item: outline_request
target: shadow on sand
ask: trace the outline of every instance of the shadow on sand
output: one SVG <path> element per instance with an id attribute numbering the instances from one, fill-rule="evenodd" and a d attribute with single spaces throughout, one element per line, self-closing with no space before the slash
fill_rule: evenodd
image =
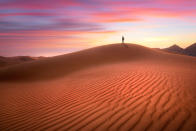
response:
<path id="1" fill-rule="evenodd" d="M 121 44 L 126 48 L 129 48 L 127 47 L 129 46 L 124 43 Z"/>

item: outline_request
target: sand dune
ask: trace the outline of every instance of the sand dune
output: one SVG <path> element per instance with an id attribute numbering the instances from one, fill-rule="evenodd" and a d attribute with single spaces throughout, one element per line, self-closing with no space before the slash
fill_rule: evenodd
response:
<path id="1" fill-rule="evenodd" d="M 0 70 L 0 104 L 2 108 L 0 110 L 0 130 L 68 130 L 72 131 L 77 130 L 95 130 L 99 131 L 108 130 L 114 131 L 115 130 L 154 131 L 175 130 L 196 131 L 196 80 L 196 58 L 187 56 L 171 54 L 132 44 L 125 46 L 118 44 L 113 44 L 89 49 L 78 52 L 55 57 L 30 62 L 8 67 Z"/>
<path id="2" fill-rule="evenodd" d="M 19 64 L 26 62 L 32 61 L 35 60 L 43 58 L 41 57 L 35 57 L 23 56 L 9 57 L 4 57 L 0 56 L 0 68 L 14 65 Z"/>
<path id="3" fill-rule="evenodd" d="M 77 52 L 51 58 L 46 58 L 39 60 L 20 64 L 0 70 L 0 80 L 7 81 L 32 81 L 38 80 L 53 79 L 56 77 L 61 77 L 76 71 L 87 68 L 99 65 L 109 64 L 121 62 L 144 61 L 155 61 L 159 63 L 163 61 L 167 61 L 168 65 L 171 62 L 177 64 L 185 64 L 189 66 L 194 66 L 195 62 L 195 58 L 184 56 L 179 57 L 178 55 L 173 55 L 141 46 L 136 45 L 132 44 L 132 45 L 123 46 L 120 44 L 114 44 L 110 45 L 106 45 Z"/>

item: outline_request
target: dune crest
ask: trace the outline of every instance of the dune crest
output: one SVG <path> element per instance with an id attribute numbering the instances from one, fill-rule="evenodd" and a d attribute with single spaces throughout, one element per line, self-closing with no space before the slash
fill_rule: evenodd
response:
<path id="1" fill-rule="evenodd" d="M 178 63 L 196 63 L 195 59 L 189 57 L 183 56 L 184 59 L 180 56 L 169 54 L 159 51 L 158 51 L 138 45 L 132 44 L 126 44 L 126 46 L 125 46 L 121 44 L 113 44 L 109 45 L 101 46 L 81 51 L 64 55 L 49 58 L 45 58 L 38 60 L 9 67 L 5 69 L 0 69 L 0 81 L 26 81 L 45 80 L 61 77 L 76 71 L 94 66 L 108 64 L 122 62 L 130 62 L 143 60 L 150 61 L 155 61 L 160 62 L 164 60 L 169 61 L 167 62 L 172 61 Z"/>

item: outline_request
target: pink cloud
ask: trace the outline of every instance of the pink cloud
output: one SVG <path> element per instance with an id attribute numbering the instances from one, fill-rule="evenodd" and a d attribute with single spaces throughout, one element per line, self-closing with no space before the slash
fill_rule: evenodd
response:
<path id="1" fill-rule="evenodd" d="M 54 16 L 57 14 L 53 13 L 45 13 L 41 12 L 35 13 L 36 12 L 32 13 L 27 13 L 23 12 L 25 13 L 0 13 L 0 17 L 14 16 Z"/>
<path id="2" fill-rule="evenodd" d="M 80 4 L 77 1 L 73 0 L 57 0 L 59 1 L 53 0 L 35 0 L 31 1 L 27 0 L 23 1 L 25 0 L 13 0 L 13 1 L 1 3 L 0 6 L 2 9 L 13 8 L 28 9 L 49 9 L 65 6 L 72 6 Z"/>
<path id="3" fill-rule="evenodd" d="M 85 42 L 80 36 L 88 36 L 92 34 L 93 36 L 97 35 L 98 37 L 102 34 L 110 34 L 119 32 L 121 27 L 127 26 L 122 22 L 127 22 L 142 25 L 148 23 L 145 21 L 151 20 L 152 17 L 154 22 L 161 22 L 158 20 L 156 21 L 156 18 L 167 18 L 167 20 L 173 19 L 173 18 L 181 20 L 186 18 L 186 21 L 191 22 L 195 22 L 196 12 L 196 0 L 32 0 L 34 1 L 26 0 L 2 0 L 0 3 L 0 32 L 1 48 L 3 44 L 8 50 L 10 46 L 16 47 L 20 46 L 24 46 L 24 48 L 32 47 L 36 48 L 61 46 L 61 45 L 57 43 L 73 43 L 73 45 L 68 45 L 75 47 L 74 43 L 79 42 Z M 119 27 L 114 31 L 113 25 L 118 22 Z M 110 24 L 112 26 L 106 26 Z"/>

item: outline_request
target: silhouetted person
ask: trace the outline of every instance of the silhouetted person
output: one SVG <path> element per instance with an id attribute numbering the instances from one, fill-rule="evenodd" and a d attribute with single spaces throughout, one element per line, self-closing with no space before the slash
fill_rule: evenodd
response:
<path id="1" fill-rule="evenodd" d="M 122 42 L 123 44 L 125 39 L 123 35 L 122 37 Z"/>

